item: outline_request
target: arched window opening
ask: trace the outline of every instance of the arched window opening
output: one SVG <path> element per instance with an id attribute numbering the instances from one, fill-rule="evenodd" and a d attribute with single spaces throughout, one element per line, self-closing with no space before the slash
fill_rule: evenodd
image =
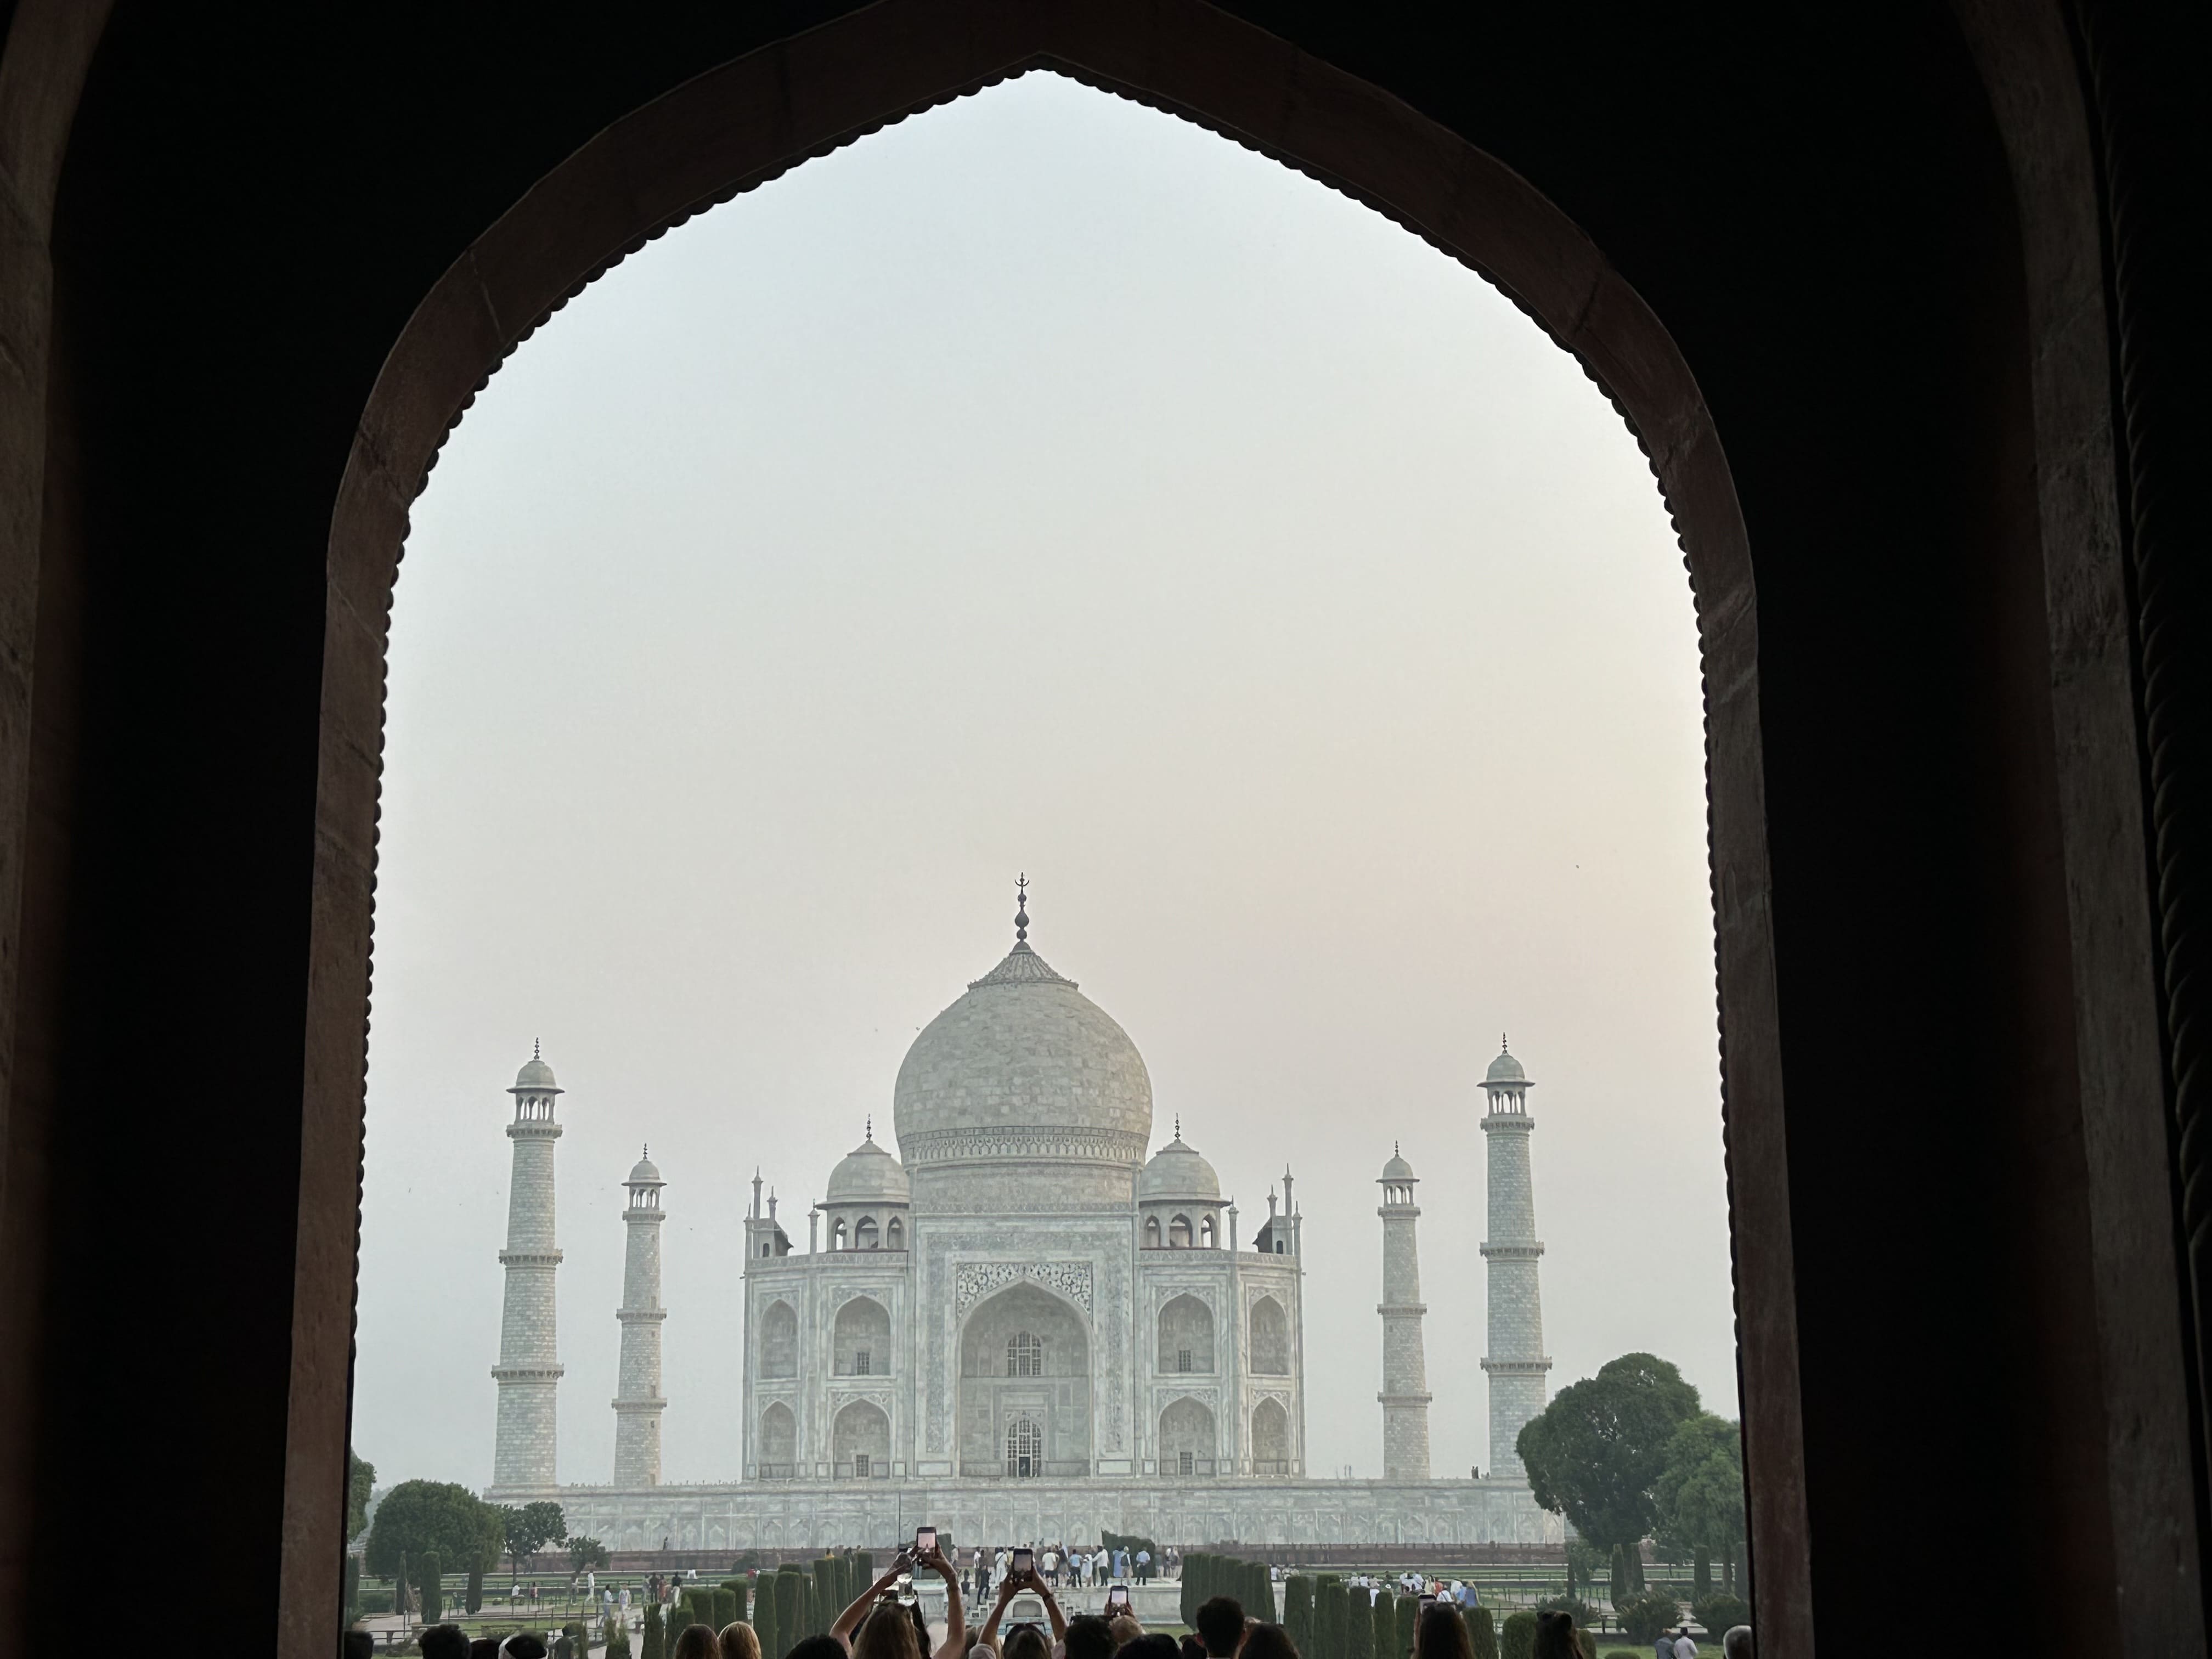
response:
<path id="1" fill-rule="evenodd" d="M 1288 1317 L 1284 1308 L 1275 1297 L 1264 1296 L 1254 1303 L 1250 1315 L 1249 1351 L 1253 1372 L 1261 1375 L 1287 1376 L 1291 1371 Z"/>
<path id="2" fill-rule="evenodd" d="M 1189 1249 L 1193 1241 L 1192 1225 L 1188 1216 L 1178 1214 L 1171 1220 L 1169 1230 L 1169 1242 L 1171 1249 Z"/>
<path id="3" fill-rule="evenodd" d="M 797 1371 L 797 1321 L 795 1312 L 788 1303 L 779 1300 L 772 1304 L 762 1318 L 760 1376 L 771 1378 L 796 1376 Z"/>
<path id="4" fill-rule="evenodd" d="M 902 1222 L 898 1217 L 893 1217 L 888 1223 L 885 1237 L 885 1249 L 897 1252 L 905 1249 L 905 1232 Z"/>
<path id="5" fill-rule="evenodd" d="M 1252 1473 L 1257 1475 L 1288 1475 L 1291 1472 L 1290 1428 L 1287 1413 L 1280 1402 L 1272 1399 L 1262 1401 L 1253 1413 L 1251 1432 Z"/>
<path id="6" fill-rule="evenodd" d="M 1026 1417 L 1018 1417 L 1008 1425 L 1006 1439 L 1005 1474 L 1013 1478 L 1030 1478 L 1043 1473 L 1043 1438 L 1037 1423 Z"/>
<path id="7" fill-rule="evenodd" d="M 847 1226 L 843 1218 L 840 1218 L 833 1223 L 830 1235 L 830 1249 L 835 1252 L 846 1249 Z"/>
<path id="8" fill-rule="evenodd" d="M 878 1248 L 878 1231 L 877 1221 L 872 1217 L 862 1217 L 854 1229 L 854 1248 L 863 1250 L 872 1250 Z"/>
<path id="9" fill-rule="evenodd" d="M 1202 1218 L 1200 1225 L 1200 1248 L 1211 1249 L 1216 1247 L 1216 1224 L 1212 1216 L 1208 1214 Z"/>
<path id="10" fill-rule="evenodd" d="M 1145 1224 L 1145 1247 L 1151 1249 L 1159 1249 L 1162 1244 L 1162 1231 L 1158 1219 L 1156 1216 L 1146 1218 Z"/>
<path id="11" fill-rule="evenodd" d="M 1029 1332 L 1020 1332 L 1011 1337 L 1006 1346 L 1006 1375 L 1010 1376 L 1036 1376 L 1042 1375 L 1043 1359 L 1043 1344 L 1040 1338 Z"/>
<path id="12" fill-rule="evenodd" d="M 758 1464 L 762 1480 L 790 1480 L 796 1477 L 796 1426 L 793 1414 L 787 1406 L 779 1402 L 770 1404 L 761 1415 Z"/>

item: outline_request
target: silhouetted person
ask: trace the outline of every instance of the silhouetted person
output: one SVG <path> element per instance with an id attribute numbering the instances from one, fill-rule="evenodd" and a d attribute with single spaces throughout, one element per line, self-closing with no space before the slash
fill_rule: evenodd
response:
<path id="1" fill-rule="evenodd" d="M 1244 1642 L 1246 1628 L 1244 1610 L 1237 1600 L 1225 1595 L 1212 1597 L 1201 1605 L 1195 1614 L 1196 1633 L 1202 1642 L 1205 1654 L 1214 1659 L 1232 1659 Z"/>
<path id="2" fill-rule="evenodd" d="M 1284 1627 L 1277 1624 L 1262 1622 L 1251 1626 L 1248 1632 L 1241 1659 L 1301 1659 L 1298 1652 Z"/>
<path id="3" fill-rule="evenodd" d="M 458 1626 L 451 1623 L 441 1623 L 424 1629 L 419 1633 L 418 1644 L 422 1659 L 468 1659 L 470 1646 L 468 1638 Z"/>
<path id="4" fill-rule="evenodd" d="M 702 1624 L 692 1624 L 683 1628 L 678 1634 L 669 1659 L 720 1659 L 719 1635 L 713 1627 Z"/>
<path id="5" fill-rule="evenodd" d="M 1579 1632 L 1571 1613 L 1565 1612 L 1540 1613 L 1531 1659 L 1593 1659 L 1581 1642 Z"/>
<path id="6" fill-rule="evenodd" d="M 1414 1628 L 1413 1653 L 1415 1659 L 1474 1659 L 1471 1634 L 1460 1612 L 1449 1603 L 1439 1601 L 1422 1611 Z"/>
<path id="7" fill-rule="evenodd" d="M 1097 1614 L 1079 1614 L 1068 1622 L 1063 1643 L 1065 1659 L 1112 1659 L 1118 1644 L 1108 1621 Z"/>

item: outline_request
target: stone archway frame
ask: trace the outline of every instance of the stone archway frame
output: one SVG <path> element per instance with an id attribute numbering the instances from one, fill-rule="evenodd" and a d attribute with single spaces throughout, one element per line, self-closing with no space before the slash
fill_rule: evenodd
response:
<path id="1" fill-rule="evenodd" d="M 389 611 L 410 511 L 447 434 L 501 362 L 562 304 L 611 266 L 689 217 L 902 118 L 1031 69 L 1051 69 L 1209 128 L 1374 208 L 1496 285 L 1581 363 L 1622 412 L 1646 453 L 1678 532 L 1695 591 L 1705 696 L 1709 828 L 1742 1399 L 1759 1622 L 1776 1650 L 1810 1650 L 1812 1626 L 1794 1291 L 1759 720 L 1754 589 L 1746 529 L 1717 430 L 1688 366 L 1662 324 L 1570 219 L 1506 167 L 1395 98 L 1198 0 L 1123 6 L 1112 0 L 885 0 L 695 78 L 614 123 L 530 189 L 434 283 L 398 337 L 363 410 L 334 509 L 329 552 L 307 1010 L 281 1629 L 330 1630 L 337 1622 L 343 1523 L 325 1468 L 343 1469 L 362 1140 L 374 875 Z"/>

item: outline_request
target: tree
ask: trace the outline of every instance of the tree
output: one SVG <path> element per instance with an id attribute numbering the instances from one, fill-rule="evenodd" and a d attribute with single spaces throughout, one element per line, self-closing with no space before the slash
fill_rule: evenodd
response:
<path id="1" fill-rule="evenodd" d="M 443 1613 L 442 1569 L 440 1555 L 434 1552 L 427 1552 L 414 1559 L 414 1573 L 422 1622 L 428 1626 L 440 1622 Z"/>
<path id="2" fill-rule="evenodd" d="M 367 1571 L 381 1577 L 398 1573 L 403 1555 L 432 1551 L 459 1570 L 495 1568 L 502 1547 L 503 1517 L 498 1507 L 484 1503 L 458 1484 L 412 1480 L 395 1486 L 378 1505 L 364 1553 Z"/>
<path id="3" fill-rule="evenodd" d="M 1395 1654 L 1398 1659 L 1409 1659 L 1413 1651 L 1419 1607 L 1418 1598 L 1414 1596 L 1400 1596 L 1397 1602 Z"/>
<path id="4" fill-rule="evenodd" d="M 1346 1659 L 1346 1631 L 1349 1610 L 1348 1590 L 1337 1574 L 1321 1575 L 1316 1586 L 1315 1607 L 1315 1646 L 1306 1659 Z"/>
<path id="5" fill-rule="evenodd" d="M 665 1659 L 663 1626 L 660 1609 L 657 1602 L 649 1602 L 644 1611 L 639 1659 Z"/>
<path id="6" fill-rule="evenodd" d="M 589 1569 L 606 1567 L 611 1559 L 608 1552 L 602 1541 L 586 1535 L 578 1534 L 570 1536 L 566 1540 L 572 1571 L 580 1574 Z"/>
<path id="7" fill-rule="evenodd" d="M 557 1501 L 538 1500 L 519 1508 L 502 1508 L 503 1547 L 517 1575 L 522 1557 L 532 1555 L 547 1545 L 567 1542 L 564 1514 Z"/>
<path id="8" fill-rule="evenodd" d="M 1654 1489 L 1666 1466 L 1668 1443 L 1676 1429 L 1699 1412 L 1698 1395 L 1673 1364 L 1647 1353 L 1630 1353 L 1608 1363 L 1594 1376 L 1568 1386 L 1523 1427 L 1516 1443 L 1539 1504 L 1565 1516 L 1584 1539 L 1600 1548 L 1639 1544 L 1656 1522 Z"/>
<path id="9" fill-rule="evenodd" d="M 1680 1424 L 1667 1443 L 1663 1467 L 1654 1488 L 1657 1537 L 1674 1552 L 1718 1553 L 1732 1560 L 1747 1532 L 1741 1435 L 1738 1425 L 1709 1413 L 1701 1413 Z"/>
<path id="10" fill-rule="evenodd" d="M 1499 1659 L 1498 1643 L 1491 1610 L 1486 1607 L 1478 1606 L 1467 1611 L 1466 1619 L 1474 1659 Z"/>
<path id="11" fill-rule="evenodd" d="M 763 1659 L 781 1659 L 790 1644 L 781 1640 L 775 1591 L 775 1575 L 767 1574 L 758 1577 L 754 1587 L 753 1625 Z"/>
<path id="12" fill-rule="evenodd" d="M 1292 1574 L 1285 1582 L 1283 1625 L 1293 1647 L 1302 1655 L 1315 1653 L 1313 1622 L 1314 1607 L 1314 1581 L 1309 1574 Z"/>
<path id="13" fill-rule="evenodd" d="M 1371 1643 L 1374 1659 L 1398 1659 L 1395 1644 L 1396 1626 L 1396 1598 L 1388 1587 L 1379 1589 L 1375 1592 L 1370 1614 L 1372 1634 Z"/>
<path id="14" fill-rule="evenodd" d="M 374 1465 L 357 1456 L 349 1449 L 348 1516 L 346 1536 L 349 1542 L 358 1536 L 368 1524 L 368 1505 L 373 1495 L 376 1472 Z"/>
<path id="15" fill-rule="evenodd" d="M 1342 1659 L 1385 1659 L 1385 1656 L 1377 1655 L 1375 1645 L 1375 1622 L 1370 1592 L 1362 1587 L 1348 1589 L 1347 1616 L 1343 1627 Z"/>

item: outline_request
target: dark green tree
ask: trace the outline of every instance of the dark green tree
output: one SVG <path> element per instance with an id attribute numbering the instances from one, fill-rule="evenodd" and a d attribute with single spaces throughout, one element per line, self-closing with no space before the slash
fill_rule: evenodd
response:
<path id="1" fill-rule="evenodd" d="M 572 1572 L 580 1573 L 591 1569 L 604 1568 L 609 1565 L 610 1556 L 605 1546 L 596 1538 L 582 1534 L 568 1536 L 566 1540 Z"/>
<path id="2" fill-rule="evenodd" d="M 1395 1653 L 1398 1659 L 1407 1659 L 1413 1653 L 1415 1630 L 1419 1611 L 1418 1597 L 1401 1596 L 1397 1601 L 1396 1639 Z"/>
<path id="3" fill-rule="evenodd" d="M 1347 1588 L 1336 1575 L 1322 1575 L 1316 1587 L 1315 1650 L 1304 1659 L 1346 1659 L 1346 1632 L 1351 1607 Z"/>
<path id="4" fill-rule="evenodd" d="M 427 1551 L 413 1559 L 414 1577 L 422 1624 L 433 1625 L 441 1622 L 443 1612 L 442 1566 L 439 1553 Z"/>
<path id="5" fill-rule="evenodd" d="M 1747 1532 L 1741 1434 L 1738 1425 L 1707 1413 L 1682 1422 L 1667 1443 L 1663 1467 L 1654 1488 L 1656 1537 L 1677 1554 L 1686 1549 L 1705 1553 L 1708 1588 L 1711 1555 L 1717 1553 L 1727 1561 L 1731 1585 L 1735 1559 Z"/>
<path id="6" fill-rule="evenodd" d="M 1678 1427 L 1698 1413 L 1698 1395 L 1673 1364 L 1647 1353 L 1631 1353 L 1607 1363 L 1595 1376 L 1568 1386 L 1522 1429 L 1516 1445 L 1540 1505 L 1564 1514 L 1587 1540 L 1601 1548 L 1638 1543 L 1650 1533 L 1657 1516 L 1653 1492 L 1667 1465 L 1668 1446 Z"/>
<path id="7" fill-rule="evenodd" d="M 1380 1659 L 1375 1650 L 1375 1624 L 1368 1590 L 1353 1587 L 1349 1589 L 1341 1653 L 1344 1659 Z"/>
<path id="8" fill-rule="evenodd" d="M 752 1622 L 764 1659 L 781 1659 L 789 1644 L 781 1641 L 775 1589 L 776 1574 L 763 1574 L 757 1577 L 754 1589 Z"/>
<path id="9" fill-rule="evenodd" d="M 737 1595 L 726 1586 L 717 1586 L 713 1592 L 714 1626 L 718 1632 L 739 1619 Z"/>
<path id="10" fill-rule="evenodd" d="M 483 1503 L 459 1485 L 417 1480 L 395 1486 L 379 1505 L 364 1553 L 367 1571 L 380 1577 L 398 1573 L 401 1556 L 428 1551 L 458 1567 L 495 1568 L 501 1547 L 502 1516 L 497 1507 Z"/>
<path id="11" fill-rule="evenodd" d="M 1536 1614 L 1528 1612 L 1518 1612 L 1509 1616 L 1504 1622 L 1499 1640 L 1500 1659 L 1532 1659 L 1537 1625 Z"/>
<path id="12" fill-rule="evenodd" d="M 567 1542 L 564 1516 L 560 1504 L 549 1500 L 541 1500 L 517 1508 L 503 1508 L 501 1511 L 502 1525 L 502 1547 L 510 1558 L 511 1569 L 519 1575 L 520 1558 L 532 1555 L 548 1545 Z"/>
<path id="13" fill-rule="evenodd" d="M 360 1562 L 358 1557 L 349 1553 L 344 1559 L 342 1595 L 342 1615 L 343 1622 L 349 1626 L 361 1617 L 360 1579 Z"/>
<path id="14" fill-rule="evenodd" d="M 730 1592 L 733 1611 L 724 1623 L 749 1620 L 749 1590 L 746 1580 L 740 1577 L 723 1581 L 720 1589 Z"/>
<path id="15" fill-rule="evenodd" d="M 660 1609 L 657 1603 L 649 1602 L 646 1607 L 641 1628 L 639 1659 L 665 1659 L 664 1629 Z"/>
<path id="16" fill-rule="evenodd" d="M 1302 1656 L 1314 1653 L 1314 1580 L 1309 1574 L 1293 1574 L 1285 1581 L 1283 1625 L 1293 1645 Z"/>
<path id="17" fill-rule="evenodd" d="M 1370 1611 L 1372 1652 L 1375 1659 L 1396 1659 L 1395 1638 L 1396 1632 L 1396 1598 L 1393 1591 L 1384 1586 L 1375 1592 Z"/>
<path id="18" fill-rule="evenodd" d="M 349 1448 L 348 1518 L 346 1536 L 349 1541 L 357 1537 L 368 1523 L 367 1507 L 373 1495 L 376 1472 L 374 1465 L 359 1457 Z"/>
<path id="19" fill-rule="evenodd" d="M 808 1633 L 802 1624 L 804 1607 L 802 1577 L 795 1567 L 787 1565 L 775 1574 L 776 1626 L 782 1652 L 786 1653 Z"/>
<path id="20" fill-rule="evenodd" d="M 1498 1640 L 1490 1609 L 1483 1606 L 1467 1610 L 1465 1616 L 1474 1659 L 1500 1659 Z"/>
<path id="21" fill-rule="evenodd" d="M 472 1566 L 468 1571 L 465 1597 L 465 1610 L 472 1616 L 480 1611 L 483 1601 L 483 1573 L 481 1568 Z"/>

